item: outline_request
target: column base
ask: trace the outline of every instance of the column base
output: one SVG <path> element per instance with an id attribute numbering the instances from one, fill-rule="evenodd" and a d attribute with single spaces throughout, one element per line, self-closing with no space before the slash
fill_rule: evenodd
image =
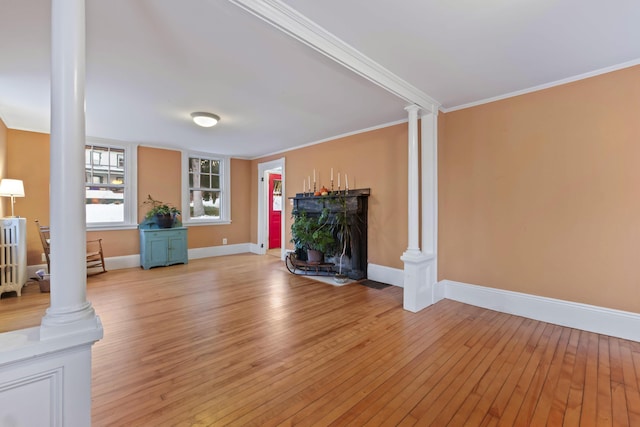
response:
<path id="1" fill-rule="evenodd" d="M 50 307 L 46 311 L 46 313 L 42 320 L 40 328 L 40 339 L 45 340 L 55 338 L 88 330 L 102 329 L 101 323 L 94 310 L 90 302 L 85 302 L 80 308 L 69 310 L 55 310 Z"/>
<path id="2" fill-rule="evenodd" d="M 436 283 L 436 267 L 437 257 L 434 255 L 426 255 L 422 253 L 408 250 L 402 255 L 401 259 L 404 263 L 404 284 L 403 307 L 404 309 L 415 313 L 431 305 L 435 302 L 434 291 L 434 287 Z"/>

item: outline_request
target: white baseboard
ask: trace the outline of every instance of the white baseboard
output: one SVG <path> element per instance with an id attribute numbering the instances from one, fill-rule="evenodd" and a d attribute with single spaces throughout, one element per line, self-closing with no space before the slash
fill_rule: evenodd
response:
<path id="1" fill-rule="evenodd" d="M 112 257 L 105 258 L 105 266 L 108 271 L 113 270 L 124 269 L 129 268 L 140 267 L 140 254 L 135 254 L 137 255 L 132 255 Z"/>
<path id="2" fill-rule="evenodd" d="M 485 287 L 446 280 L 442 280 L 437 285 L 444 287 L 444 297 L 453 300 L 501 312 L 520 316 L 559 325 L 630 340 L 640 341 L 640 314 L 573 302 L 509 291 Z"/>
<path id="3" fill-rule="evenodd" d="M 256 254 L 261 255 L 265 254 L 266 252 L 264 248 L 260 247 L 260 245 L 255 243 L 249 243 L 250 247 L 249 252 Z"/>
<path id="4" fill-rule="evenodd" d="M 188 249 L 188 259 L 195 259 L 228 255 L 251 252 L 252 244 L 248 243 L 240 244 L 218 246 Z M 105 257 L 105 266 L 107 271 L 130 268 L 140 267 L 140 254 L 111 257 Z M 40 269 L 47 269 L 46 263 L 45 264 L 31 265 L 27 266 L 27 279 L 36 277 L 35 272 Z"/>
<path id="5" fill-rule="evenodd" d="M 501 312 L 525 317 L 554 324 L 636 341 L 640 342 L 640 314 L 539 296 L 446 280 L 442 280 L 434 285 L 434 303 L 445 298 Z M 263 252 L 259 245 L 252 243 L 239 244 L 189 249 L 188 254 L 189 259 L 194 259 L 244 253 L 254 253 L 259 254 Z M 369 263 L 367 273 L 368 279 L 401 287 L 404 285 L 404 270 Z M 114 270 L 141 266 L 139 255 L 105 258 L 107 270 Z M 35 271 L 41 268 L 46 268 L 46 264 L 27 266 L 27 278 L 35 277 Z"/>
<path id="6" fill-rule="evenodd" d="M 41 264 L 37 265 L 31 265 L 27 266 L 27 281 L 31 279 L 36 277 L 36 276 L 35 272 L 41 269 L 47 270 L 47 265 L 45 264 Z"/>
<path id="7" fill-rule="evenodd" d="M 367 267 L 367 278 L 371 280 L 396 286 L 403 287 L 404 283 L 404 270 L 369 263 Z"/>
<path id="8" fill-rule="evenodd" d="M 433 289 L 434 304 L 445 298 L 445 283 L 442 282 L 448 282 L 446 281 L 435 282 Z"/>
<path id="9" fill-rule="evenodd" d="M 137 253 L 136 255 L 132 255 L 112 257 L 105 258 L 105 266 L 107 271 L 114 270 L 138 267 L 140 267 L 140 257 Z M 47 270 L 47 264 L 40 264 L 36 265 L 31 265 L 27 266 L 27 279 L 35 278 L 36 276 L 35 272 L 40 269 Z"/>
<path id="10" fill-rule="evenodd" d="M 228 255 L 232 255 L 242 253 L 247 253 L 251 251 L 250 243 L 242 243 L 244 244 L 239 244 L 216 246 L 200 248 L 194 248 L 188 250 L 188 259 L 195 259 L 212 257 Z"/>

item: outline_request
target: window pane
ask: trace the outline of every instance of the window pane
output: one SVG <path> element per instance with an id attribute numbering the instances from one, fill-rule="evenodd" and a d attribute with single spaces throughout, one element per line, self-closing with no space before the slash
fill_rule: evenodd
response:
<path id="1" fill-rule="evenodd" d="M 203 218 L 220 219 L 220 192 L 212 192 L 190 191 L 190 218 Z"/>
<path id="2" fill-rule="evenodd" d="M 124 221 L 124 191 L 120 188 L 96 187 L 86 187 L 86 219 L 88 223 L 103 222 L 120 222 Z"/>
<path id="3" fill-rule="evenodd" d="M 210 171 L 210 160 L 206 159 L 202 159 L 200 160 L 201 170 L 199 170 L 203 173 L 209 173 Z"/>
<path id="4" fill-rule="evenodd" d="M 212 160 L 212 162 L 211 173 L 215 174 L 219 174 L 220 172 L 220 161 L 218 160 Z"/>
<path id="5" fill-rule="evenodd" d="M 210 179 L 212 178 L 208 175 L 201 175 L 200 178 L 200 188 L 211 188 L 210 183 Z"/>
<path id="6" fill-rule="evenodd" d="M 86 223 L 119 222 L 124 222 L 124 219 L 125 150 L 121 148 L 85 145 L 86 205 Z"/>
<path id="7" fill-rule="evenodd" d="M 189 219 L 204 220 L 217 220 L 224 219 L 222 213 L 225 213 L 225 206 L 221 207 L 223 193 L 222 184 L 228 185 L 228 182 L 224 181 L 221 173 L 224 168 L 222 162 L 227 161 L 217 158 L 198 157 L 188 157 L 188 168 L 187 175 L 189 190 L 189 209 L 183 213 L 183 217 L 187 222 Z M 224 194 L 226 200 L 227 195 Z"/>

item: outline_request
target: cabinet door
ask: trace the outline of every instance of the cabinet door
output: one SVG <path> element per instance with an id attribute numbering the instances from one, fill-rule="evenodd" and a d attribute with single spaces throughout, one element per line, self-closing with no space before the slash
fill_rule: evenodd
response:
<path id="1" fill-rule="evenodd" d="M 184 233 L 176 233 L 175 235 L 171 235 L 168 240 L 168 264 L 183 263 L 187 262 L 186 256 L 187 250 L 186 245 L 186 241 Z"/>
<path id="2" fill-rule="evenodd" d="M 149 267 L 156 266 L 161 266 L 165 265 L 168 258 L 169 252 L 169 247 L 167 239 L 161 237 L 156 238 L 151 238 L 147 241 L 146 248 L 146 257 L 147 263 Z"/>

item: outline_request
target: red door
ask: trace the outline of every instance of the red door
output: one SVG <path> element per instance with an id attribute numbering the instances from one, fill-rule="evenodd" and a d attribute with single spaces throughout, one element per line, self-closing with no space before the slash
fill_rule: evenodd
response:
<path id="1" fill-rule="evenodd" d="M 282 201 L 282 189 L 281 174 L 269 174 L 269 244 L 269 249 L 281 247 L 281 223 Z"/>

